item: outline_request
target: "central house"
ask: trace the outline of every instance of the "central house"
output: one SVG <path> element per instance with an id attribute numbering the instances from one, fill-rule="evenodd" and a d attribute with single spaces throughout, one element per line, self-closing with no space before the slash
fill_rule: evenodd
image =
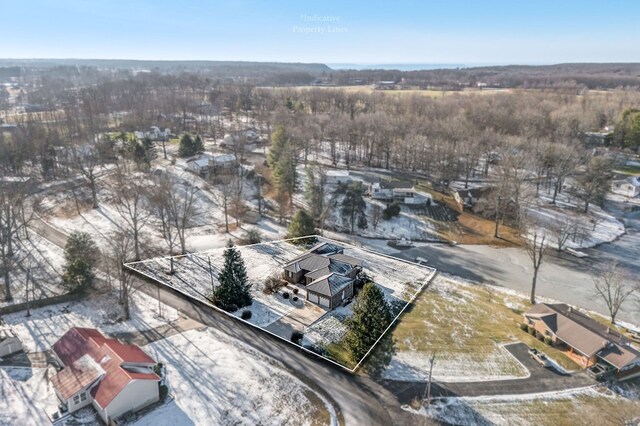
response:
<path id="1" fill-rule="evenodd" d="M 344 254 L 344 248 L 335 244 L 325 242 L 317 245 L 307 252 L 297 257 L 284 265 L 283 277 L 289 283 L 302 286 L 307 292 L 307 300 L 311 302 L 327 308 L 333 309 L 343 304 L 345 300 L 351 298 L 354 292 L 354 281 L 359 272 L 361 272 L 364 264 L 362 260 Z"/>

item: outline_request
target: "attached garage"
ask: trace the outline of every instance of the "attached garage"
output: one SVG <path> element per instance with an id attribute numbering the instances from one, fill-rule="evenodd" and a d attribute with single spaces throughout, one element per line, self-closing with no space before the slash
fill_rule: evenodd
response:
<path id="1" fill-rule="evenodd" d="M 306 287 L 307 293 L 307 300 L 324 308 L 333 309 L 341 305 L 345 299 L 353 296 L 353 279 L 349 277 L 335 273 L 331 273 L 317 279 Z"/>
<path id="2" fill-rule="evenodd" d="M 319 297 L 319 305 L 329 308 L 331 307 L 330 299 L 328 297 L 320 296 Z"/>

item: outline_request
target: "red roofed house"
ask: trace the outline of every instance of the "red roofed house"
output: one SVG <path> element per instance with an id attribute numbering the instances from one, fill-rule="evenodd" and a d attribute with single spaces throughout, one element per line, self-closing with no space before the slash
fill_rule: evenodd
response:
<path id="1" fill-rule="evenodd" d="M 51 380 L 58 397 L 71 413 L 91 404 L 106 424 L 127 413 L 135 412 L 159 400 L 159 385 L 160 377 L 153 372 L 156 362 L 137 346 L 124 344 L 116 339 L 105 338 L 98 330 L 85 328 L 72 328 L 53 345 L 53 352 L 64 367 Z"/>

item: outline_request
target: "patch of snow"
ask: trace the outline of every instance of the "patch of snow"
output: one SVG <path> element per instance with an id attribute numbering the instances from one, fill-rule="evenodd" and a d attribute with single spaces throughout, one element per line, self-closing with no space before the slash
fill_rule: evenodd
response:
<path id="1" fill-rule="evenodd" d="M 332 406 L 320 394 L 315 395 L 323 402 L 322 407 L 313 404 L 307 395 L 315 392 L 289 373 L 280 365 L 243 343 L 215 330 L 209 328 L 203 331 L 192 330 L 148 345 L 144 348 L 150 355 L 166 364 L 168 385 L 175 400 L 152 411 L 133 424 L 137 426 L 164 424 L 182 424 L 209 425 L 213 423 L 224 425 L 246 424 L 281 425 L 312 425 L 318 409 L 329 411 L 332 425 L 337 425 L 337 416 Z"/>
<path id="2" fill-rule="evenodd" d="M 38 352 L 45 351 L 72 327 L 84 327 L 95 328 L 104 333 L 113 333 L 129 331 L 140 331 L 157 327 L 179 319 L 177 310 L 162 304 L 162 317 L 158 317 L 158 302 L 145 294 L 137 292 L 131 296 L 130 308 L 131 320 L 119 322 L 123 310 L 118 303 L 115 295 L 111 295 L 87 298 L 72 302 L 48 306 L 31 310 L 31 316 L 27 318 L 25 312 L 19 312 L 5 316 L 4 320 L 20 339 L 26 352 Z"/>

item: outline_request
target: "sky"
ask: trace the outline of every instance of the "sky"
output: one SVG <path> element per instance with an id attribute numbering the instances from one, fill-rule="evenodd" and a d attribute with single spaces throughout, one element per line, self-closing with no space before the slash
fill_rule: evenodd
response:
<path id="1" fill-rule="evenodd" d="M 362 1 L 358 0 L 73 0 L 0 0 L 0 58 L 79 58 L 189 60 L 230 60 L 367 64 L 413 63 L 444 64 L 535 64 L 570 62 L 640 62 L 640 0 L 495 0 L 491 1 L 431 0 Z"/>

